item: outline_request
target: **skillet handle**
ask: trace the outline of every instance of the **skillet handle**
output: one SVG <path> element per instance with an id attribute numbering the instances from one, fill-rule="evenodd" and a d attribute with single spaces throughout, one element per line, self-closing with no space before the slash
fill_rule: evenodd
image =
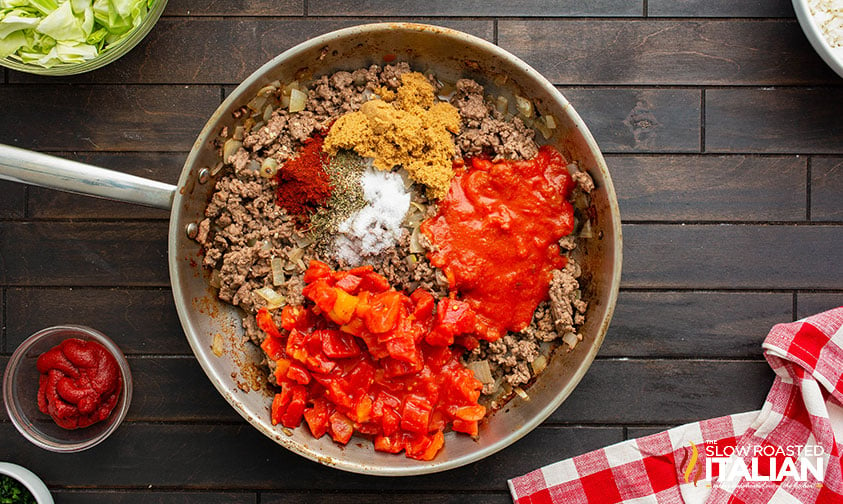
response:
<path id="1" fill-rule="evenodd" d="M 70 192 L 170 210 L 172 206 L 176 186 L 123 173 L 19 148 L 0 144 L 0 179 Z"/>

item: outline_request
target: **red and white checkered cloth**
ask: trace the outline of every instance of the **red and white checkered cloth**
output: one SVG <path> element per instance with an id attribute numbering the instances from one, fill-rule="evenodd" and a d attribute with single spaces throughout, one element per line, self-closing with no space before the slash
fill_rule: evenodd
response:
<path id="1" fill-rule="evenodd" d="M 843 438 L 843 306 L 796 322 L 773 326 L 763 345 L 766 358 L 776 374 L 774 383 L 761 410 L 692 423 L 639 439 L 630 440 L 550 465 L 509 481 L 509 487 L 516 504 L 571 503 L 678 504 L 714 503 L 725 504 L 787 503 L 794 504 L 843 502 L 843 477 L 840 458 Z"/>

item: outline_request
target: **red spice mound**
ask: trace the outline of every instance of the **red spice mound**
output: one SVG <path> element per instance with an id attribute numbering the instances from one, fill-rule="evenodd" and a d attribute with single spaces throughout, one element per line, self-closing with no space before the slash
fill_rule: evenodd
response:
<path id="1" fill-rule="evenodd" d="M 75 338 L 68 338 L 55 347 L 42 354 L 35 363 L 41 375 L 39 380 L 38 403 L 40 411 L 51 416 L 57 425 L 66 429 L 84 428 L 107 418 L 115 406 L 121 392 L 122 380 L 117 362 L 104 346 L 94 341 L 86 341 Z"/>
<path id="2" fill-rule="evenodd" d="M 473 318 L 463 323 L 469 308 L 459 301 L 441 302 L 436 315 L 434 296 L 419 289 L 409 296 L 390 288 L 386 279 L 368 266 L 336 272 L 321 262 L 312 260 L 305 276 L 304 295 L 313 302 L 313 307 L 285 306 L 281 314 L 281 328 L 277 327 L 268 311 L 262 309 L 257 315 L 258 326 L 268 335 L 260 347 L 275 364 L 274 376 L 282 391 L 275 395 L 271 409 L 272 423 L 292 428 L 305 421 L 314 437 L 318 438 L 327 433 L 337 442 L 346 444 L 355 431 L 373 437 L 376 450 L 394 453 L 404 450 L 409 458 L 431 461 L 443 446 L 445 429 L 449 426 L 456 431 L 477 435 L 479 422 L 487 410 L 477 403 L 482 385 L 459 360 L 464 348 L 448 346 L 462 330 L 473 328 Z"/>
<path id="3" fill-rule="evenodd" d="M 306 140 L 298 156 L 286 162 L 278 171 L 276 176 L 278 183 L 276 194 L 278 204 L 286 210 L 288 214 L 298 217 L 301 222 L 307 222 L 311 213 L 320 207 L 325 205 L 331 194 L 331 187 L 329 177 L 324 168 L 328 156 L 322 150 L 324 139 L 322 135 L 316 135 Z"/>

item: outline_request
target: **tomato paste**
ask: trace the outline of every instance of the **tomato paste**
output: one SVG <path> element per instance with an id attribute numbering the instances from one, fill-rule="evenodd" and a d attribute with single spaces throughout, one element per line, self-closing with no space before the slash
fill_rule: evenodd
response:
<path id="1" fill-rule="evenodd" d="M 315 438 L 327 433 L 337 442 L 346 444 L 355 431 L 373 437 L 375 450 L 393 453 L 404 451 L 409 458 L 431 460 L 443 446 L 445 428 L 477 436 L 479 422 L 487 411 L 478 401 L 482 385 L 459 360 L 464 348 L 449 346 L 463 331 L 473 329 L 473 315 L 465 303 L 454 301 L 436 307 L 434 297 L 424 290 L 417 290 L 409 296 L 391 288 L 384 277 L 374 272 L 371 265 L 344 271 L 333 271 L 320 261 L 311 261 L 305 276 L 304 296 L 314 303 L 311 307 L 285 305 L 281 313 L 281 328 L 265 308 L 259 311 L 255 320 L 267 336 L 260 347 L 274 363 L 274 378 L 282 390 L 275 395 L 271 408 L 271 422 L 294 429 L 304 420 Z"/>
<path id="2" fill-rule="evenodd" d="M 86 341 L 75 338 L 68 338 L 55 347 L 42 354 L 37 360 L 36 365 L 40 374 L 38 396 L 38 405 L 40 411 L 51 416 L 57 425 L 66 429 L 84 428 L 107 418 L 117 403 L 122 387 L 122 379 L 117 362 L 105 347 L 95 341 Z"/>
<path id="3" fill-rule="evenodd" d="M 479 334 L 486 339 L 494 341 L 507 331 L 520 331 L 528 326 L 538 304 L 547 297 L 552 270 L 564 267 L 567 259 L 559 253 L 558 240 L 572 232 L 574 227 L 573 208 L 567 199 L 575 184 L 567 169 L 567 161 L 554 147 L 544 145 L 533 159 L 526 161 L 492 161 L 480 158 L 470 159 L 463 172 L 452 180 L 449 194 L 439 202 L 439 213 L 422 223 L 421 230 L 434 246 L 427 259 L 446 273 L 452 292 L 456 290 L 477 314 Z"/>

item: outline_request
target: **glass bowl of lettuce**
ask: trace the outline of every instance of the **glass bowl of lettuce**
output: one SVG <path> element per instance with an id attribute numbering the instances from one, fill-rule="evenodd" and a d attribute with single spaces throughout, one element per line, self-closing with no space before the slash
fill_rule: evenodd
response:
<path id="1" fill-rule="evenodd" d="M 158 20 L 168 0 L 0 0 L 0 65 L 19 71 L 44 75 L 71 75 L 90 71 L 111 63 L 125 54 L 146 36 Z"/>

